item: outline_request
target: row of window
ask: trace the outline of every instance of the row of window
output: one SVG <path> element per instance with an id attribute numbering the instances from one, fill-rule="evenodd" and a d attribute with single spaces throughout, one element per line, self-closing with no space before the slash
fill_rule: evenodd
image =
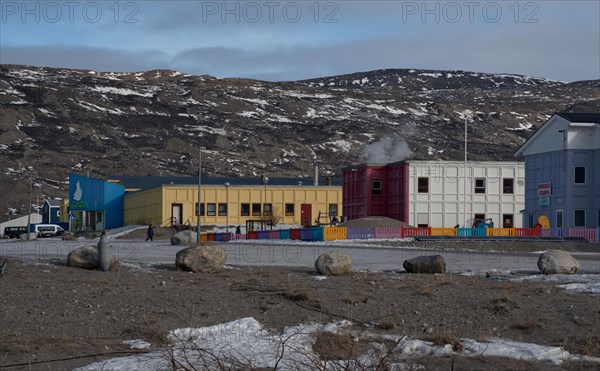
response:
<path id="1" fill-rule="evenodd" d="M 503 178 L 502 183 L 502 190 L 503 194 L 514 194 L 514 179 L 510 178 Z M 418 180 L 417 193 L 429 193 L 429 177 L 419 177 Z M 474 193 L 486 193 L 486 185 L 485 178 L 475 178 L 475 182 Z M 372 180 L 372 195 L 382 195 L 382 180 Z"/>
<path id="2" fill-rule="evenodd" d="M 268 203 L 263 204 L 262 211 L 260 203 L 240 203 L 240 216 L 271 216 L 273 212 L 272 204 Z M 205 216 L 227 216 L 228 208 L 226 203 L 204 203 L 200 204 L 199 214 L 196 215 Z M 284 216 L 295 216 L 295 205 L 292 203 L 286 203 L 284 209 Z M 338 208 L 338 204 L 329 204 L 329 216 L 337 216 Z M 196 210 L 198 210 L 198 203 L 196 203 Z"/>

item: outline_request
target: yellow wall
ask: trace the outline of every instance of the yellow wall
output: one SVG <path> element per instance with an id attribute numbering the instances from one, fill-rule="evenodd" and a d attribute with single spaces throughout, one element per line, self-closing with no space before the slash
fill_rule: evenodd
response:
<path id="1" fill-rule="evenodd" d="M 329 204 L 337 204 L 339 220 L 342 212 L 342 187 L 332 186 L 295 186 L 291 187 L 283 186 L 230 186 L 227 191 L 225 186 L 208 186 L 202 186 L 202 200 L 205 205 L 205 214 L 201 219 L 201 225 L 225 225 L 228 219 L 229 225 L 244 225 L 247 219 L 260 219 L 260 216 L 241 216 L 241 204 L 246 203 L 251 205 L 268 203 L 272 204 L 274 213 L 280 216 L 280 223 L 300 225 L 301 205 L 305 203 L 311 204 L 311 220 L 314 225 L 320 211 L 325 213 L 329 212 Z M 182 204 L 182 224 L 197 225 L 195 211 L 197 199 L 197 187 L 192 186 L 165 185 L 159 188 L 125 195 L 125 224 L 142 224 L 153 223 L 165 226 L 170 226 L 173 204 Z M 218 203 L 227 204 L 229 217 L 218 215 Z M 285 216 L 285 203 L 294 203 L 294 216 Z M 217 216 L 206 216 L 208 210 L 207 203 L 215 203 Z"/>
<path id="2" fill-rule="evenodd" d="M 155 188 L 149 190 L 126 194 L 124 204 L 124 221 L 125 225 L 134 224 L 147 224 L 152 223 L 158 225 L 167 225 L 167 221 L 163 218 L 162 193 L 162 188 Z"/>

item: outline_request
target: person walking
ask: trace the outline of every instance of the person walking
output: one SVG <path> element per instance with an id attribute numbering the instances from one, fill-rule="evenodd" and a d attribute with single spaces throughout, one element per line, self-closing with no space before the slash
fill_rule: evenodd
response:
<path id="1" fill-rule="evenodd" d="M 149 224 L 147 231 L 147 237 L 145 241 L 146 241 L 150 240 L 152 243 L 153 239 L 154 232 L 154 228 L 153 224 Z"/>

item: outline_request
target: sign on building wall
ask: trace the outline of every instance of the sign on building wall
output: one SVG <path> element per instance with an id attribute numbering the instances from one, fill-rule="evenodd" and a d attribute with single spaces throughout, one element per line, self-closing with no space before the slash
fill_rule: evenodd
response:
<path id="1" fill-rule="evenodd" d="M 544 183 L 538 183 L 537 188 L 537 193 L 538 197 L 544 197 L 548 198 L 551 194 L 552 184 L 551 182 L 548 182 Z"/>

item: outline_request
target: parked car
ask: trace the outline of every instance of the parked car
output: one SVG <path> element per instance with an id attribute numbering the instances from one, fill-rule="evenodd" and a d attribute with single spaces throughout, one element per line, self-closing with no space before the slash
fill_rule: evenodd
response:
<path id="1" fill-rule="evenodd" d="M 39 224 L 35 225 L 35 233 L 38 238 L 60 236 L 64 234 L 65 230 L 61 227 L 59 225 L 53 224 Z"/>
<path id="2" fill-rule="evenodd" d="M 27 232 L 27 227 L 25 226 L 8 226 L 4 228 L 4 238 L 18 238 L 22 234 L 26 234 Z"/>

